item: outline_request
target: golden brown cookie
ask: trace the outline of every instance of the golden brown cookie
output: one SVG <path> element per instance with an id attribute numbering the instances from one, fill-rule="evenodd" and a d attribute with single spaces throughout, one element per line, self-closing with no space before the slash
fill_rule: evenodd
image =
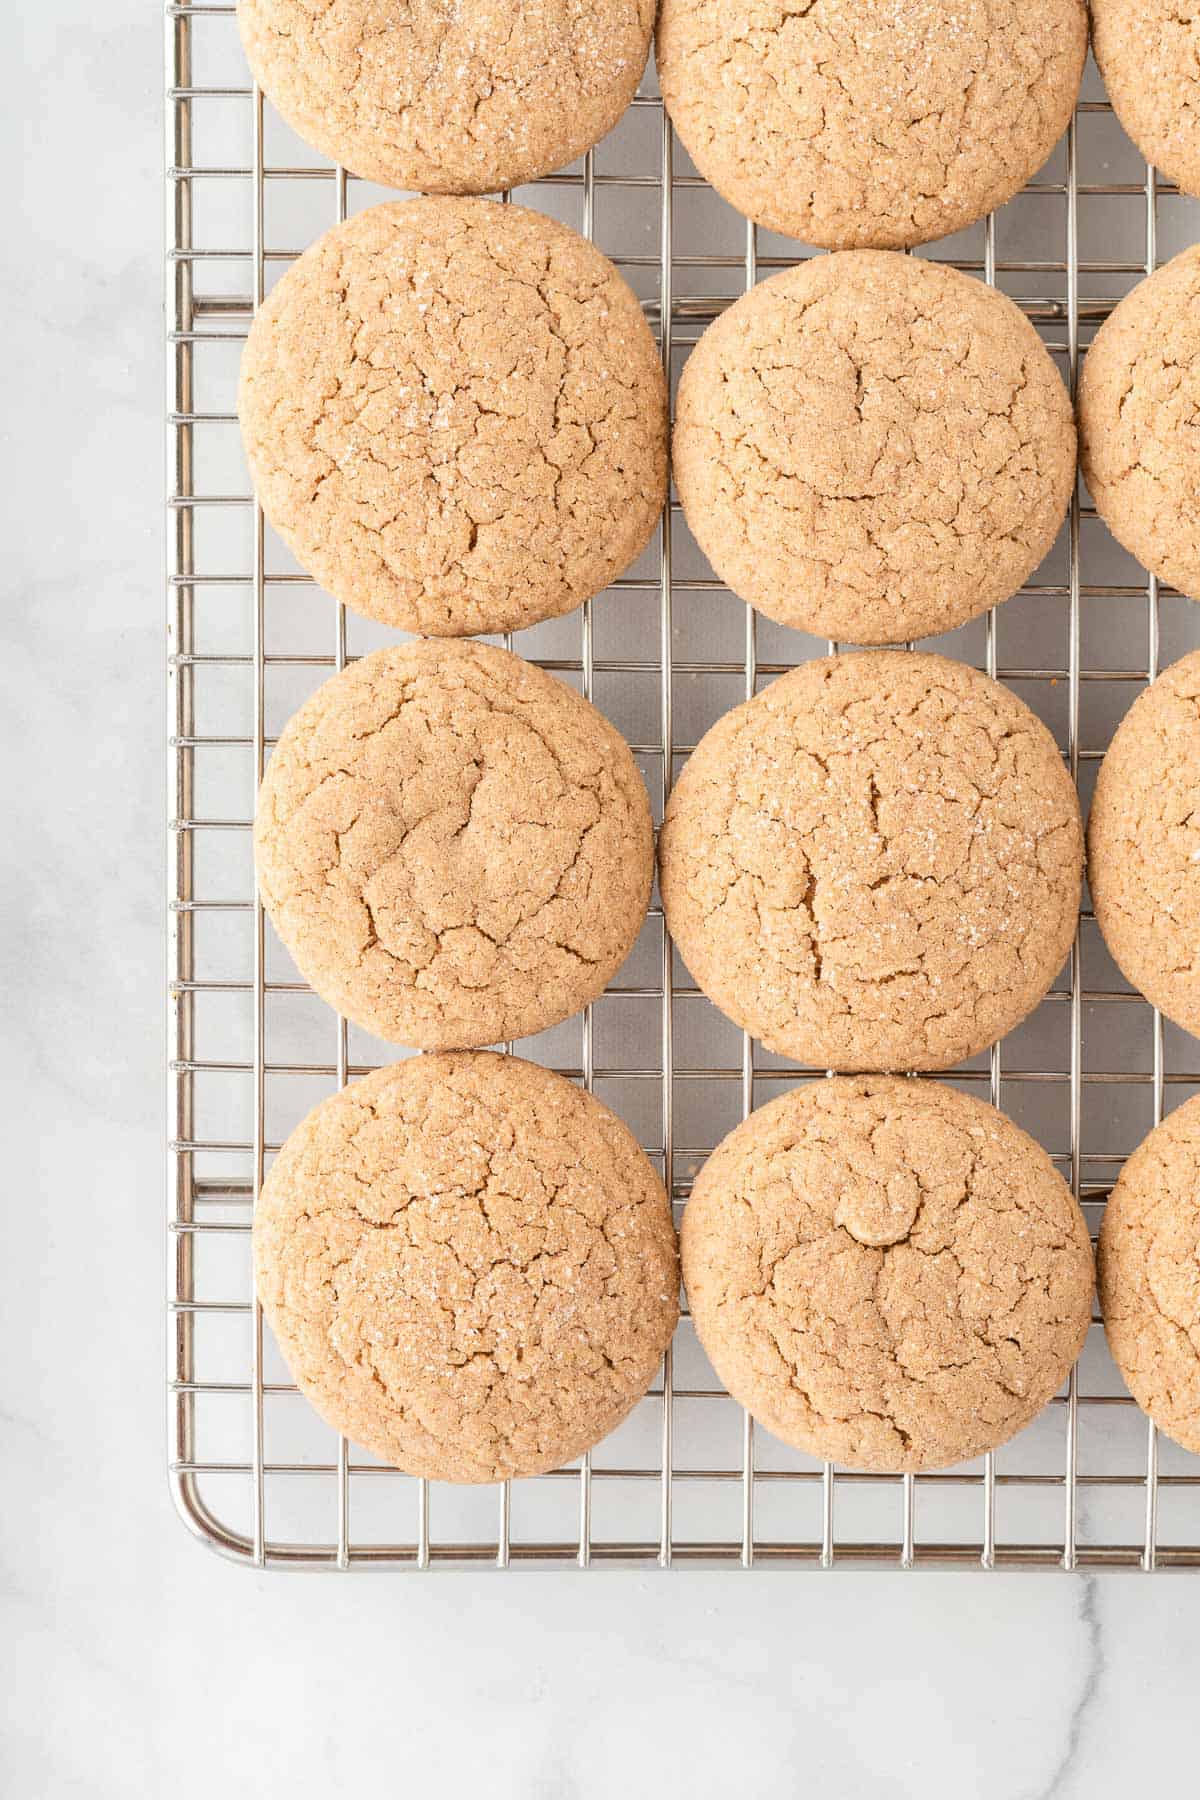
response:
<path id="1" fill-rule="evenodd" d="M 1200 284 L 1200 244 L 1179 255 L 1133 289 L 1100 328 L 1083 362 L 1078 399 L 1081 465 L 1088 488 L 1112 534 L 1148 569 L 1192 598 L 1200 598 Z"/>
<path id="2" fill-rule="evenodd" d="M 1135 1400 L 1163 1431 L 1188 1450 L 1200 1453 L 1200 1097 L 1195 1097 L 1170 1114 L 1136 1150 L 1123 1169 L 1107 1203 L 1100 1233 L 1098 1266 L 1101 1309 L 1110 1350 Z"/>
<path id="3" fill-rule="evenodd" d="M 655 39 L 660 86 L 673 123 L 701 174 L 738 210 L 772 230 L 830 248 L 905 247 L 956 232 L 1012 197 L 1044 163 L 1067 126 L 1077 97 L 1087 44 L 1087 11 L 1078 0 L 822 0 L 794 6 L 771 0 L 662 0 Z"/>
<path id="4" fill-rule="evenodd" d="M 254 1260 L 258 1297 L 296 1383 L 327 1422 L 384 1460 L 417 1475 L 463 1483 L 542 1473 L 574 1459 L 613 1429 L 648 1388 L 679 1313 L 677 1251 L 669 1203 L 657 1175 L 626 1126 L 602 1104 L 561 1076 L 510 1056 L 453 1053 L 418 1057 L 378 1071 L 323 1102 L 293 1131 L 266 1177 L 254 1220 Z"/>
<path id="5" fill-rule="evenodd" d="M 1169 668 L 1135 701 L 1114 736 L 1100 769 L 1088 823 L 1088 874 L 1096 918 L 1109 951 L 1127 979 L 1179 1025 L 1200 1036 L 1200 652 L 1193 652 Z"/>
<path id="6" fill-rule="evenodd" d="M 652 825 L 646 790 L 625 740 L 587 701 L 553 677 L 496 647 L 423 641 L 372 653 L 324 683 L 288 722 L 266 770 L 254 828 L 259 889 L 276 930 L 314 990 L 352 1021 L 391 1041 L 428 1049 L 471 1047 L 530 1035 L 570 1016 L 599 994 L 628 954 L 646 914 L 653 873 Z"/>
<path id="7" fill-rule="evenodd" d="M 1005 1442 L 1040 1412 L 1063 1382 L 1085 1342 L 1093 1283 L 1093 1258 L 1081 1211 L 1044 1150 L 993 1107 L 931 1082 L 869 1077 L 815 1082 L 760 1108 L 722 1142 L 703 1167 L 684 1215 L 681 1240 L 685 1288 L 700 1340 L 724 1385 L 761 1424 L 786 1442 L 821 1458 L 873 1471 L 910 1472 L 963 1462 Z"/>
<path id="8" fill-rule="evenodd" d="M 480 200 L 422 199 L 372 208 L 328 232 L 284 275 L 254 319 L 242 361 L 239 411 L 250 470 L 266 516 L 306 569 L 337 599 L 386 625 L 448 637 L 515 629 L 570 611 L 609 584 L 643 549 L 658 519 L 666 488 L 667 432 L 665 385 L 657 350 L 637 299 L 605 257 L 571 229 L 537 213 Z"/>
<path id="9" fill-rule="evenodd" d="M 760 284 L 711 324 L 688 360 L 679 387 L 673 448 L 674 477 L 689 525 L 721 579 L 770 617 L 818 635 L 856 643 L 893 643 L 950 630 L 1013 594 L 1050 549 L 1067 508 L 1075 470 L 1075 428 L 1067 392 L 1035 330 L 1008 298 L 950 267 L 889 252 L 855 251 L 811 259 Z"/>
<path id="10" fill-rule="evenodd" d="M 927 653 L 878 651 L 814 660 L 793 670 L 720 720 L 701 741 L 672 792 L 660 838 L 660 885 L 669 929 L 697 985 L 732 1019 L 776 1052 L 817 1067 L 846 1070 L 928 1070 L 948 1067 L 990 1045 L 1032 1011 L 1062 967 L 1073 938 L 1081 883 L 1082 835 L 1075 791 L 1050 733 L 1013 693 L 966 665 Z"/>
<path id="11" fill-rule="evenodd" d="M 615 125 L 632 99 L 645 66 L 654 14 L 652 0 L 544 0 L 535 6 L 506 0 L 292 0 L 238 0 L 238 18 L 250 68 L 277 110 L 305 140 L 358 175 L 388 186 L 442 193 L 484 193 L 505 189 L 562 167 L 591 147 Z"/>
<path id="12" fill-rule="evenodd" d="M 1111 101 L 1120 122 L 1143 156 L 1187 193 L 1200 196 L 1200 11 L 1178 0 L 1091 0 L 1092 47 Z"/>

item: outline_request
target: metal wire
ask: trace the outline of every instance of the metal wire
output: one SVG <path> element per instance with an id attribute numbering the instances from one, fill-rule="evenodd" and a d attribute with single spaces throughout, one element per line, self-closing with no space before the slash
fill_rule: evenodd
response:
<path id="1" fill-rule="evenodd" d="M 307 988 L 273 963 L 270 935 L 243 856 L 252 793 L 215 809 L 203 799 L 212 758 L 245 757 L 256 781 L 273 744 L 277 679 L 317 680 L 353 659 L 344 610 L 334 606 L 332 643 L 306 639 L 287 612 L 314 589 L 304 574 L 271 568 L 261 511 L 235 481 L 204 479 L 210 437 L 235 426 L 231 369 L 249 320 L 275 271 L 299 253 L 273 222 L 276 196 L 331 184 L 330 222 L 345 219 L 357 195 L 344 169 L 276 162 L 267 154 L 269 108 L 237 71 L 233 5 L 166 7 L 169 880 L 168 885 L 168 1421 L 171 1480 L 179 1512 L 199 1538 L 235 1559 L 260 1566 L 315 1567 L 724 1562 L 742 1565 L 1200 1568 L 1200 1463 L 1162 1446 L 1090 1352 L 1044 1417 L 1035 1449 L 1006 1448 L 963 1470 L 906 1478 L 872 1476 L 780 1454 L 702 1368 L 686 1319 L 638 1416 L 644 1427 L 633 1448 L 601 1446 L 574 1468 L 501 1489 L 474 1523 L 454 1507 L 458 1494 L 366 1461 L 343 1438 L 313 1437 L 307 1406 L 290 1380 L 278 1378 L 249 1274 L 249 1220 L 264 1166 L 278 1147 L 271 1102 L 280 1090 L 326 1093 L 377 1065 L 337 1019 L 330 1051 L 292 1048 L 275 1025 L 276 1007 L 303 1003 Z M 1172 1095 L 1200 1085 L 1198 1057 L 1169 1056 L 1161 1019 L 1138 996 L 1087 975 L 1092 915 L 1085 906 L 1066 977 L 1045 1001 L 1045 1017 L 1066 1019 L 1062 1061 L 996 1046 L 983 1064 L 944 1077 L 1010 1108 L 1044 1093 L 1054 1104 L 1050 1148 L 1094 1223 L 1109 1186 L 1145 1127 L 1090 1141 L 1092 1095 L 1146 1094 L 1153 1124 Z M 577 170 L 533 186 L 578 197 L 578 223 L 634 280 L 657 285 L 643 300 L 669 378 L 706 323 L 764 275 L 793 261 L 746 224 L 742 251 L 711 251 L 675 207 L 705 186 L 683 167 L 660 101 L 647 91 L 633 105 L 658 135 L 652 164 L 620 174 L 589 152 Z M 616 1055 L 589 1006 L 557 1068 L 635 1109 L 677 1209 L 707 1149 L 690 1096 L 737 1096 L 731 1124 L 785 1081 L 821 1072 L 781 1068 L 749 1038 L 694 1063 L 681 1022 L 705 1001 L 678 970 L 657 904 L 648 923 L 653 955 L 616 981 L 602 1005 L 658 1008 L 657 1055 Z M 1070 126 L 1062 180 L 1045 175 L 1025 191 L 1062 211 L 1063 257 L 1001 258 L 994 218 L 985 222 L 981 254 L 953 260 L 991 285 L 1026 277 L 1054 287 L 1019 299 L 1075 385 L 1086 329 L 1103 319 L 1131 280 L 1158 266 L 1160 200 L 1175 191 L 1148 169 L 1143 184 L 1090 179 L 1079 123 L 1109 109 L 1088 99 Z M 1027 688 L 1066 688 L 1066 757 L 1075 778 L 1095 765 L 1104 747 L 1084 737 L 1084 698 L 1114 683 L 1124 705 L 1160 668 L 1165 587 L 1099 579 L 1101 528 L 1077 493 L 1067 523 L 1067 576 L 1028 585 L 1026 595 L 1067 615 L 1067 654 L 1029 666 L 1012 659 L 1012 628 L 988 615 L 979 660 L 988 673 Z M 561 644 L 535 659 L 597 696 L 600 679 L 654 682 L 660 729 L 632 746 L 667 794 L 691 735 L 677 731 L 677 697 L 693 682 L 726 678 L 732 702 L 791 664 L 765 654 L 756 614 L 746 608 L 741 656 L 675 653 L 685 606 L 723 589 L 713 577 L 682 572 L 679 505 L 664 508 L 656 570 L 623 576 L 615 591 L 659 612 L 655 653 L 613 652 L 596 634 L 604 598 L 581 609 L 577 652 Z M 1134 200 L 1144 205 L 1144 257 L 1080 257 L 1080 205 Z M 1146 666 L 1114 666 L 1093 651 L 1091 608 L 1147 603 Z M 1101 1019 L 1151 1020 L 1149 1067 L 1098 1067 L 1088 1044 Z M 657 245 L 617 254 L 606 240 L 614 199 L 633 206 L 643 194 L 656 203 Z M 208 193 L 239 195 L 247 242 L 203 205 Z M 216 602 L 247 628 L 217 643 L 205 623 Z M 208 949 L 206 933 L 240 928 L 250 926 L 249 967 L 227 939 Z M 240 158 L 227 129 L 231 107 L 250 126 Z M 1116 278 L 1107 298 L 1081 292 L 1081 277 Z M 221 270 L 247 270 L 244 291 L 221 292 Z M 231 1098 L 222 1110 L 205 1100 L 212 1083 Z"/>

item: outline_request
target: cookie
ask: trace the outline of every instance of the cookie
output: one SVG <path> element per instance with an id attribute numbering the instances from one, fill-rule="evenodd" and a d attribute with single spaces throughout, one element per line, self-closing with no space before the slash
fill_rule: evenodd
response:
<path id="1" fill-rule="evenodd" d="M 700 173 L 736 208 L 764 227 L 829 248 L 900 248 L 939 238 L 967 226 L 1012 197 L 1042 166 L 1066 128 L 1077 97 L 1087 45 L 1087 11 L 1079 0 L 822 0 L 794 8 L 769 0 L 662 0 L 655 39 L 659 82 L 670 117 Z"/>
<path id="2" fill-rule="evenodd" d="M 239 411 L 249 468 L 267 518 L 304 567 L 339 601 L 387 625 L 426 634 L 451 636 L 512 630 L 570 611 L 613 581 L 643 549 L 656 524 L 666 493 L 667 427 L 665 384 L 658 353 L 636 297 L 605 257 L 571 229 L 537 213 L 480 200 L 424 199 L 372 208 L 328 232 L 282 277 L 253 322 L 242 360 Z"/>
<path id="3" fill-rule="evenodd" d="M 649 1386 L 678 1318 L 678 1256 L 670 1207 L 661 1182 L 631 1133 L 606 1107 L 559 1075 L 515 1058 L 482 1053 L 443 1053 L 383 1068 L 323 1102 L 291 1134 L 267 1175 L 254 1217 L 255 1283 L 265 1314 L 296 1383 L 328 1423 L 385 1461 L 413 1474 L 459 1482 L 485 1482 L 541 1473 L 573 1460 L 615 1428 Z"/>
<path id="4" fill-rule="evenodd" d="M 1036 332 L 1010 299 L 947 266 L 888 252 L 856 251 L 811 259 L 758 285 L 712 323 L 687 361 L 679 387 L 673 448 L 674 479 L 692 532 L 722 580 L 771 618 L 832 639 L 871 644 L 899 642 L 952 629 L 1013 594 L 1048 552 L 1065 514 L 1075 473 L 1075 428 L 1067 391 Z"/>
<path id="5" fill-rule="evenodd" d="M 1098 1264 L 1101 1308 L 1109 1349 L 1136 1402 L 1162 1430 L 1186 1449 L 1200 1454 L 1200 1097 L 1194 1097 L 1168 1116 L 1127 1161 L 1108 1200 L 1100 1232 Z"/>
<path id="6" fill-rule="evenodd" d="M 1114 736 L 1098 776 L 1088 824 L 1088 874 L 1096 919 L 1111 955 L 1127 979 L 1178 1025 L 1200 1036 L 1200 652 L 1193 652 L 1167 670 L 1136 699 Z"/>
<path id="7" fill-rule="evenodd" d="M 1200 13 L 1174 0 L 1091 0 L 1092 48 L 1118 120 L 1143 156 L 1187 194 L 1200 195 Z"/>
<path id="8" fill-rule="evenodd" d="M 670 933 L 697 984 L 722 1011 L 771 1050 L 815 1067 L 845 1070 L 930 1070 L 948 1067 L 992 1044 L 1033 1010 L 1063 965 L 1073 939 L 1081 884 L 1082 836 L 1075 790 L 1048 731 L 1013 693 L 966 665 L 927 653 L 876 651 L 815 660 L 793 670 L 718 721 L 700 742 L 672 792 L 660 838 L 660 886 Z"/>
<path id="9" fill-rule="evenodd" d="M 1200 440 L 1195 421 L 1200 410 L 1200 244 L 1180 254 L 1132 290 L 1100 328 L 1084 360 L 1077 398 L 1083 475 L 1098 510 L 1115 537 L 1147 569 L 1191 598 L 1200 598 Z"/>
<path id="10" fill-rule="evenodd" d="M 755 1112 L 721 1143 L 702 1169 L 685 1212 L 681 1240 L 685 1288 L 700 1341 L 728 1391 L 767 1429 L 792 1446 L 840 1464 L 882 1472 L 912 1472 L 964 1462 L 1007 1441 L 1044 1407 L 1066 1378 L 1083 1345 L 1090 1317 L 1094 1261 L 1081 1211 L 1044 1150 L 994 1108 L 947 1087 L 928 1082 L 873 1077 L 824 1081 L 797 1088 Z"/>
<path id="11" fill-rule="evenodd" d="M 429 192 L 479 194 L 508 188 L 567 165 L 614 127 L 632 99 L 646 63 L 654 12 L 649 0 L 539 0 L 537 7 L 504 0 L 348 0 L 238 0 L 238 16 L 246 55 L 256 79 L 278 111 L 306 141 L 356 174 L 383 185 Z"/>
<path id="12" fill-rule="evenodd" d="M 260 791 L 254 838 L 259 890 L 277 932 L 314 990 L 349 1019 L 385 1039 L 425 1049 L 466 1048 L 530 1035 L 563 1020 L 597 997 L 626 957 L 645 918 L 653 874 L 652 826 L 647 793 L 627 744 L 603 716 L 560 681 L 496 647 L 423 641 L 372 653 L 324 683 L 294 715 L 279 739 Z"/>

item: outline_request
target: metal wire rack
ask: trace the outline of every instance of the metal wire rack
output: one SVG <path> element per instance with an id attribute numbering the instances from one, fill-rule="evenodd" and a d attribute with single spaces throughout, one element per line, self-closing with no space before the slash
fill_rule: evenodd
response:
<path id="1" fill-rule="evenodd" d="M 208 1544 L 253 1566 L 321 1567 L 564 1564 L 1200 1568 L 1200 1461 L 1158 1437 L 1124 1392 L 1096 1322 L 1066 1391 L 1010 1446 L 958 1470 L 918 1477 L 873 1477 L 820 1464 L 770 1440 L 721 1390 L 685 1317 L 652 1391 L 615 1435 L 570 1470 L 490 1490 L 443 1487 L 388 1470 L 323 1427 L 289 1380 L 252 1296 L 248 1230 L 262 1169 L 288 1129 L 326 1092 L 397 1054 L 337 1019 L 296 979 L 256 900 L 248 846 L 255 787 L 275 732 L 315 684 L 387 636 L 336 607 L 288 559 L 254 505 L 239 447 L 233 401 L 240 341 L 271 280 L 326 226 L 387 195 L 314 157 L 265 106 L 242 61 L 232 4 L 166 6 L 169 867 L 168 872 L 168 1435 L 171 1488 L 182 1518 Z M 503 640 L 593 697 L 630 739 L 658 810 L 687 751 L 717 715 L 795 662 L 833 648 L 761 621 L 713 579 L 672 500 L 655 544 L 628 575 L 576 615 Z M 929 250 L 1016 297 L 1073 385 L 1088 334 L 1135 281 L 1200 234 L 1200 208 L 1154 176 L 1123 138 L 1090 65 L 1083 98 L 1057 157 L 1001 214 Z M 1200 1045 L 1168 1025 L 1120 981 L 1085 907 L 1069 966 L 1035 1016 L 991 1052 L 946 1078 L 992 1099 L 1044 1142 L 1079 1196 L 1093 1230 L 1119 1165 L 1164 1112 L 1200 1087 Z M 1078 495 L 1056 550 L 1019 598 L 937 644 L 1010 683 L 1053 728 L 1085 796 L 1114 725 L 1159 665 L 1200 644 L 1200 612 L 1131 564 Z M 657 905 L 616 984 L 580 1018 L 519 1048 L 593 1088 L 632 1125 L 680 1207 L 704 1155 L 743 1114 L 807 1072 L 770 1055 L 718 1016 L 673 956 Z M 520 200 L 562 217 L 599 243 L 639 292 L 673 376 L 702 327 L 739 292 L 802 252 L 735 216 L 691 169 L 664 115 L 650 71 L 623 123 L 576 167 L 520 190 Z"/>

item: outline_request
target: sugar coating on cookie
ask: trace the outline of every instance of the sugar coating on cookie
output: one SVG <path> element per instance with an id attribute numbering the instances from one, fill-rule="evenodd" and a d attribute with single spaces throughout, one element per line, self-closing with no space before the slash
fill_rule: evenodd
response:
<path id="1" fill-rule="evenodd" d="M 1110 1351 L 1135 1400 L 1163 1431 L 1189 1451 L 1200 1453 L 1200 1096 L 1177 1108 L 1146 1138 L 1125 1165 L 1107 1203 L 1099 1237 L 1098 1266 L 1101 1310 Z"/>
<path id="2" fill-rule="evenodd" d="M 602 1104 L 557 1074 L 509 1056 L 453 1053 L 419 1057 L 375 1072 L 319 1105 L 289 1137 L 267 1175 L 254 1218 L 255 1282 L 266 1316 L 297 1384 L 327 1422 L 384 1460 L 412 1474 L 459 1482 L 484 1482 L 540 1473 L 573 1460 L 614 1428 L 647 1389 L 671 1336 L 678 1313 L 677 1248 L 670 1207 L 661 1182 L 627 1127 Z"/>
<path id="3" fill-rule="evenodd" d="M 948 1067 L 993 1043 L 1035 1007 L 1061 969 L 1073 938 L 1081 884 L 1082 836 L 1075 790 L 1048 730 L 1012 692 L 966 665 L 927 653 L 875 651 L 814 660 L 782 676 L 751 701 L 726 714 L 703 738 L 673 789 L 660 838 L 660 883 L 668 927 L 696 983 L 730 1018 L 774 1051 L 815 1067 L 845 1070 L 928 1070 Z"/>
<path id="4" fill-rule="evenodd" d="M 1119 121 L 1143 156 L 1186 193 L 1200 196 L 1200 11 L 1177 0 L 1091 0 L 1092 49 Z"/>
<path id="5" fill-rule="evenodd" d="M 1084 359 L 1079 386 L 1078 407 L 1082 472 L 1097 507 L 1114 536 L 1143 566 L 1190 597 L 1200 599 L 1200 306 L 1200 246 L 1192 246 L 1136 286 L 1102 325 Z"/>
<path id="6" fill-rule="evenodd" d="M 305 568 L 337 599 L 387 626 L 451 637 L 516 629 L 571 610 L 609 584 L 642 551 L 658 519 L 666 490 L 667 430 L 665 383 L 654 341 L 635 296 L 605 257 L 571 229 L 537 213 L 480 200 L 424 199 L 373 207 L 327 233 L 281 279 L 253 321 L 242 363 L 238 408 L 250 471 L 267 518 Z"/>
<path id="7" fill-rule="evenodd" d="M 1107 947 L 1126 978 L 1180 1026 L 1200 1036 L 1200 652 L 1194 652 L 1170 667 L 1136 700 L 1116 731 L 1099 773 L 1088 823 L 1088 872 L 1095 914 Z"/>
<path id="8" fill-rule="evenodd" d="M 289 721 L 270 760 L 259 797 L 254 840 L 259 889 L 276 930 L 314 990 L 350 1019 L 385 1039 L 427 1049 L 471 1047 L 529 1035 L 567 1018 L 599 994 L 630 950 L 646 914 L 653 873 L 652 823 L 646 789 L 625 740 L 593 706 L 555 678 L 500 649 L 483 645 L 423 641 L 372 653 L 326 682 Z"/>
<path id="9" fill-rule="evenodd" d="M 794 1090 L 755 1112 L 717 1147 L 696 1180 L 681 1233 L 684 1282 L 698 1335 L 721 1381 L 762 1425 L 789 1444 L 841 1464 L 883 1472 L 909 1472 L 962 1462 L 1002 1444 L 1032 1419 L 1059 1389 L 1082 1346 L 1089 1322 L 1094 1267 L 1085 1222 L 1070 1192 L 1043 1149 L 993 1107 L 931 1082 L 868 1077 L 817 1082 Z"/>
<path id="10" fill-rule="evenodd" d="M 238 17 L 248 62 L 271 102 L 300 135 L 330 158 L 373 182 L 426 192 L 480 194 L 508 188 L 567 165 L 616 125 L 635 92 L 647 59 L 654 12 L 652 0 L 544 0 L 535 6 L 509 0 L 295 0 L 238 0 Z"/>
<path id="11" fill-rule="evenodd" d="M 1068 504 L 1075 468 L 1075 431 L 1069 396 L 1036 332 L 1011 300 L 952 268 L 889 252 L 855 251 L 811 259 L 757 286 L 711 324 L 686 364 L 679 387 L 673 448 L 673 473 L 691 530 L 721 579 L 770 617 L 818 635 L 855 643 L 892 643 L 948 631 L 1013 594 L 1050 549 Z"/>
<path id="12" fill-rule="evenodd" d="M 1087 44 L 1087 11 L 1081 0 L 825 0 L 793 7 L 767 0 L 662 0 L 655 39 L 660 87 L 673 123 L 700 172 L 731 204 L 763 226 L 828 248 L 901 248 L 957 232 L 1007 200 L 1042 166 L 1066 128 L 1078 93 Z"/>

